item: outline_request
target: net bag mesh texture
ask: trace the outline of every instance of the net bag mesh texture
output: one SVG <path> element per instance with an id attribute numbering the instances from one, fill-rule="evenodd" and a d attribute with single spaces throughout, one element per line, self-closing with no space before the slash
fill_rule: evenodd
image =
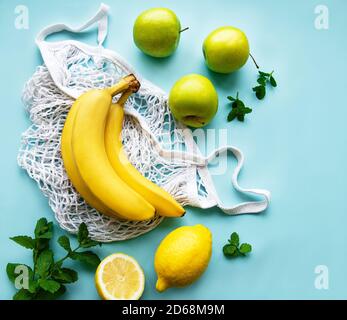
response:
<path id="1" fill-rule="evenodd" d="M 75 190 L 66 174 L 61 155 L 61 135 L 67 114 L 74 100 L 56 86 L 46 66 L 42 65 L 38 67 L 31 79 L 25 84 L 22 100 L 33 124 L 22 134 L 18 160 L 19 166 L 26 170 L 30 177 L 35 180 L 48 201 L 60 226 L 71 233 L 76 233 L 81 222 L 85 222 L 92 238 L 102 242 L 120 241 L 136 237 L 153 229 L 162 221 L 163 217 L 155 216 L 152 220 L 137 222 L 120 220 L 102 215 L 88 205 Z M 186 149 L 186 143 L 184 135 L 175 122 L 169 110 L 165 93 L 145 80 L 141 80 L 142 85 L 139 92 L 130 97 L 125 106 L 126 114 L 122 131 L 124 150 L 130 161 L 143 175 L 168 191 L 183 205 L 193 205 L 199 202 L 199 198 L 209 197 L 203 182 L 199 175 L 199 170 L 186 162 L 160 155 L 156 143 L 166 150 Z M 64 63 L 64 86 L 80 90 L 81 93 L 93 88 L 102 88 L 111 86 L 126 74 L 121 64 L 116 61 L 87 54 L 75 46 L 67 46 L 54 52 Z M 139 119 L 144 120 L 151 132 L 152 136 L 145 132 L 140 124 Z M 192 180 L 195 184 L 196 195 L 190 191 Z M 155 144 L 153 136 L 158 140 Z"/>

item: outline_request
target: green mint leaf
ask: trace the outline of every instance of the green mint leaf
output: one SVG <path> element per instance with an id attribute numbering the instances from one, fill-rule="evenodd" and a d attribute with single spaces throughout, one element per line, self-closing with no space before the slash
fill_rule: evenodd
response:
<path id="1" fill-rule="evenodd" d="M 16 268 L 19 266 L 23 266 L 27 268 L 29 275 L 29 279 L 32 279 L 33 275 L 33 273 L 32 269 L 28 266 L 24 264 L 12 263 L 8 263 L 6 267 L 6 272 L 9 279 L 12 283 L 14 283 L 19 274 L 15 272 Z"/>
<path id="2" fill-rule="evenodd" d="M 51 239 L 53 236 L 53 222 L 49 222 L 46 227 L 47 227 L 47 231 L 43 233 L 39 236 L 39 238 L 46 239 Z"/>
<path id="3" fill-rule="evenodd" d="M 53 223 L 51 222 L 48 223 L 46 218 L 42 218 L 37 221 L 37 222 L 34 233 L 37 240 L 38 239 L 51 239 L 53 235 Z"/>
<path id="4" fill-rule="evenodd" d="M 227 96 L 227 99 L 231 101 L 235 101 L 236 99 L 235 98 L 231 96 Z"/>
<path id="5" fill-rule="evenodd" d="M 79 243 L 81 244 L 85 241 L 89 239 L 89 233 L 87 227 L 85 223 L 81 223 L 78 230 L 77 238 Z"/>
<path id="6" fill-rule="evenodd" d="M 257 80 L 259 86 L 254 87 L 253 90 L 255 93 L 257 98 L 260 100 L 264 99 L 264 98 L 266 94 L 266 86 L 269 81 L 272 87 L 277 87 L 277 83 L 275 79 L 272 74 L 273 74 L 273 71 L 270 73 L 259 71 L 259 75 L 260 75 Z"/>
<path id="7" fill-rule="evenodd" d="M 93 240 L 89 237 L 89 233 L 87 227 L 85 223 L 81 223 L 79 227 L 77 238 L 79 243 L 82 248 L 88 248 L 96 246 L 101 244 Z"/>
<path id="8" fill-rule="evenodd" d="M 223 247 L 223 254 L 226 256 L 235 256 L 237 253 L 237 247 L 233 246 L 235 245 L 228 244 Z"/>
<path id="9" fill-rule="evenodd" d="M 244 114 L 239 114 L 237 117 L 237 118 L 239 121 L 244 122 L 245 116 Z"/>
<path id="10" fill-rule="evenodd" d="M 256 93 L 257 98 L 260 100 L 261 100 L 265 97 L 266 93 L 266 91 L 265 87 L 262 87 L 263 89 L 257 92 Z"/>
<path id="11" fill-rule="evenodd" d="M 232 257 L 244 256 L 250 252 L 252 251 L 252 247 L 250 244 L 246 243 L 242 243 L 240 247 L 239 246 L 239 237 L 237 233 L 233 232 L 231 235 L 229 241 L 228 239 L 229 244 L 226 244 L 223 248 L 223 252 L 225 256 Z"/>
<path id="12" fill-rule="evenodd" d="M 66 287 L 63 285 L 61 285 L 59 289 L 54 293 L 40 289 L 36 295 L 35 296 L 35 300 L 54 300 L 58 298 L 63 295 L 66 291 Z"/>
<path id="13" fill-rule="evenodd" d="M 13 300 L 32 300 L 34 297 L 34 295 L 27 290 L 25 289 L 21 289 L 13 296 Z"/>
<path id="14" fill-rule="evenodd" d="M 89 248 L 94 247 L 99 245 L 100 247 L 101 245 L 102 244 L 98 242 L 90 239 L 86 241 L 85 240 L 82 244 L 81 242 L 81 247 L 84 248 Z"/>
<path id="15" fill-rule="evenodd" d="M 265 97 L 266 93 L 266 89 L 265 86 L 260 86 L 262 85 L 255 87 L 254 86 L 253 91 L 255 91 L 256 95 L 256 97 L 260 100 L 261 100 Z"/>
<path id="16" fill-rule="evenodd" d="M 37 262 L 37 260 L 39 256 L 41 253 L 42 252 L 49 249 L 49 245 L 50 239 L 42 238 L 38 238 L 34 241 L 36 242 L 36 247 L 33 252 L 33 254 L 34 266 Z"/>
<path id="17" fill-rule="evenodd" d="M 234 120 L 236 118 L 240 121 L 244 121 L 245 117 L 245 115 L 252 112 L 252 109 L 245 106 L 244 102 L 238 98 L 239 96 L 238 92 L 237 95 L 236 99 L 233 100 L 232 105 L 232 109 L 230 113 L 229 113 L 227 117 L 227 121 L 230 122 Z"/>
<path id="18" fill-rule="evenodd" d="M 266 78 L 262 77 L 259 77 L 257 80 L 257 81 L 260 85 L 265 86 L 266 84 Z"/>
<path id="19" fill-rule="evenodd" d="M 245 107 L 243 110 L 244 114 L 248 114 L 252 112 L 252 109 L 248 107 Z"/>
<path id="20" fill-rule="evenodd" d="M 235 232 L 233 232 L 230 237 L 230 243 L 236 247 L 240 246 L 239 245 L 239 235 Z"/>
<path id="21" fill-rule="evenodd" d="M 63 236 L 59 237 L 58 241 L 59 245 L 67 251 L 69 252 L 71 251 L 71 247 L 69 238 L 66 236 Z"/>
<path id="22" fill-rule="evenodd" d="M 274 77 L 272 75 L 270 78 L 270 83 L 273 87 L 277 87 L 277 83 Z"/>
<path id="23" fill-rule="evenodd" d="M 52 239 L 53 235 L 53 232 L 52 231 L 48 231 L 44 233 L 39 236 L 39 239 Z"/>
<path id="24" fill-rule="evenodd" d="M 34 233 L 36 238 L 39 238 L 40 235 L 43 234 L 48 231 L 48 227 L 47 225 L 48 223 L 46 218 L 42 218 L 37 221 Z"/>
<path id="25" fill-rule="evenodd" d="M 62 269 L 55 270 L 52 275 L 52 278 L 57 281 L 61 283 L 72 283 L 77 281 L 78 280 L 78 276 L 77 272 L 71 269 L 67 268 L 60 268 Z"/>
<path id="26" fill-rule="evenodd" d="M 53 271 L 57 270 L 61 268 L 62 268 L 62 266 L 64 262 L 64 260 L 61 260 L 57 261 L 54 265 L 54 269 Z M 69 252 L 69 256 L 70 258 L 70 254 Z"/>
<path id="27" fill-rule="evenodd" d="M 52 266 L 54 261 L 53 256 L 53 252 L 50 250 L 44 250 L 39 256 L 36 263 L 36 267 L 35 271 L 41 278 L 45 278 L 48 276 L 50 269 Z"/>
<path id="28" fill-rule="evenodd" d="M 12 263 L 8 263 L 6 267 L 6 272 L 9 280 L 13 283 L 15 282 L 15 280 L 18 275 L 18 274 L 15 273 L 15 268 L 19 265 L 21 264 Z"/>
<path id="29" fill-rule="evenodd" d="M 237 114 L 236 109 L 234 109 L 228 114 L 227 121 L 230 122 L 232 121 L 236 118 Z"/>
<path id="30" fill-rule="evenodd" d="M 39 286 L 44 290 L 49 292 L 53 294 L 58 291 L 60 287 L 60 283 L 57 282 L 53 280 L 45 279 L 40 279 L 38 282 Z"/>
<path id="31" fill-rule="evenodd" d="M 245 103 L 244 105 L 243 101 L 239 100 L 236 101 L 237 107 L 238 108 L 243 109 L 241 108 L 245 107 Z"/>
<path id="32" fill-rule="evenodd" d="M 37 249 L 38 253 L 39 253 L 47 249 L 49 249 L 49 243 L 50 239 L 40 238 L 38 239 L 36 239 L 37 245 Z"/>
<path id="33" fill-rule="evenodd" d="M 89 265 L 93 267 L 97 267 L 100 263 L 101 262 L 99 257 L 94 253 L 90 251 L 86 251 L 82 252 L 75 252 L 71 253 L 70 258 L 74 259 L 72 260 L 77 260 L 85 264 Z"/>
<path id="34" fill-rule="evenodd" d="M 33 279 L 29 280 L 29 286 L 28 291 L 31 293 L 36 293 L 39 288 L 39 285 L 37 281 Z"/>
<path id="35" fill-rule="evenodd" d="M 236 102 L 239 100 L 235 100 L 232 104 L 232 108 L 235 109 L 238 107 L 238 103 Z"/>
<path id="36" fill-rule="evenodd" d="M 11 237 L 10 239 L 23 247 L 27 248 L 28 249 L 34 249 L 35 245 L 35 240 L 28 236 L 14 236 L 16 237 Z"/>
<path id="37" fill-rule="evenodd" d="M 251 245 L 247 243 L 243 243 L 242 245 L 241 243 L 240 250 L 239 248 L 240 253 L 244 255 L 251 252 L 252 251 L 252 247 Z"/>

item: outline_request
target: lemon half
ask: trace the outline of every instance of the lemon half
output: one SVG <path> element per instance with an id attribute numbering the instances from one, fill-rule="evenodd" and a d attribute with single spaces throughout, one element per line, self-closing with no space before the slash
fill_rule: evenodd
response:
<path id="1" fill-rule="evenodd" d="M 97 290 L 101 298 L 105 300 L 138 300 L 141 296 L 144 290 L 145 282 L 145 277 L 142 269 L 135 259 L 123 253 L 116 253 L 107 257 L 101 262 L 96 271 L 95 280 Z"/>

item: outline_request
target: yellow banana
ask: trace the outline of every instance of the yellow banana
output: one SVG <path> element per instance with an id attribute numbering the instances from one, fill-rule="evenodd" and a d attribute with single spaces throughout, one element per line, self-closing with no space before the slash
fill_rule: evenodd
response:
<path id="1" fill-rule="evenodd" d="M 78 172 L 87 186 L 94 196 L 121 218 L 129 220 L 146 220 L 152 218 L 155 212 L 154 207 L 141 196 L 132 189 L 116 174 L 111 165 L 106 154 L 104 138 L 106 120 L 112 100 L 112 96 L 117 93 L 112 86 L 112 88 L 101 90 L 92 90 L 82 95 L 75 103 L 79 104 L 78 110 L 76 115 L 72 133 L 72 150 Z M 137 90 L 139 85 L 137 81 L 130 83 L 131 90 Z"/>
<path id="2" fill-rule="evenodd" d="M 107 154 L 110 162 L 113 168 L 120 178 L 152 204 L 160 215 L 168 217 L 181 217 L 185 212 L 184 208 L 166 191 L 143 176 L 129 161 L 123 150 L 122 139 L 121 135 L 124 116 L 124 104 L 131 93 L 129 90 L 124 92 L 116 104 L 112 104 L 107 119 L 105 134 L 105 145 Z"/>
<path id="3" fill-rule="evenodd" d="M 74 103 L 71 108 L 66 119 L 62 133 L 61 144 L 61 149 L 64 166 L 68 176 L 72 183 L 75 188 L 89 205 L 93 207 L 98 211 L 109 216 L 113 216 L 118 217 L 118 215 L 101 202 L 90 190 L 83 180 L 79 173 L 73 156 L 71 140 L 72 136 L 73 127 L 76 115 L 80 106 L 80 103 Z M 120 82 L 113 86 L 113 93 L 117 94 L 129 88 L 130 83 L 135 79 L 133 76 L 128 76 L 120 81 Z"/>

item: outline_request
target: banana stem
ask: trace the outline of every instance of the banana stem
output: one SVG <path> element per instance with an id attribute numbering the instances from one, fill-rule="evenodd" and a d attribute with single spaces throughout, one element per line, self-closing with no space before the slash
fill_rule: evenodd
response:
<path id="1" fill-rule="evenodd" d="M 110 95 L 114 96 L 126 90 L 130 87 L 134 88 L 134 86 L 139 86 L 139 84 L 136 78 L 133 74 L 131 74 L 123 78 L 116 84 L 109 88 L 108 89 Z M 137 89 L 136 92 L 138 89 L 137 87 Z"/>
<path id="2" fill-rule="evenodd" d="M 129 87 L 129 90 L 133 91 L 132 92 L 132 93 L 136 93 L 139 89 L 141 85 L 139 81 L 137 79 L 133 81 L 132 81 Z"/>
<path id="3" fill-rule="evenodd" d="M 130 96 L 133 92 L 131 89 L 129 89 L 124 92 L 123 92 L 121 96 L 117 102 L 117 104 L 122 105 L 120 106 L 124 106 L 125 103 Z"/>

